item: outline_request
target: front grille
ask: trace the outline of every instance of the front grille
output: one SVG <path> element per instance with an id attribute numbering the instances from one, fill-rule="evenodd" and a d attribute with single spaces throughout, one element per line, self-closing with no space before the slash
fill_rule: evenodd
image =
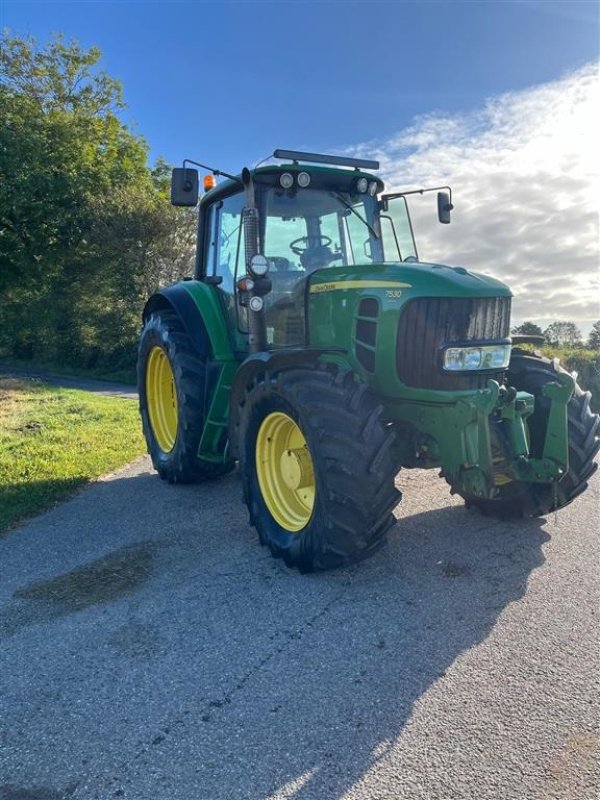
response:
<path id="1" fill-rule="evenodd" d="M 440 352 L 442 346 L 455 342 L 465 343 L 471 340 L 495 340 L 509 337 L 511 297 L 490 298 L 419 298 L 409 301 L 403 310 L 398 328 L 396 358 L 398 375 L 401 381 L 410 387 L 443 390 L 463 390 L 484 388 L 490 378 L 499 379 L 504 371 L 490 373 L 454 374 L 442 371 Z"/>

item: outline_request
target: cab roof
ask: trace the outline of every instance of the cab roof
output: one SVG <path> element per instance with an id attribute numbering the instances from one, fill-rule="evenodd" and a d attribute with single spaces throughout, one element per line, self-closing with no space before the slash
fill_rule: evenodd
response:
<path id="1" fill-rule="evenodd" d="M 383 181 L 375 175 L 357 168 L 340 167 L 298 163 L 294 162 L 290 164 L 271 164 L 249 170 L 256 184 L 279 185 L 279 176 L 287 172 L 295 175 L 301 172 L 307 172 L 311 177 L 311 188 L 325 188 L 328 184 L 340 191 L 347 191 L 352 192 L 359 178 L 366 178 L 369 182 L 376 181 L 378 185 L 377 192 L 383 191 L 384 187 Z M 242 180 L 240 175 L 232 179 L 226 179 L 204 194 L 199 202 L 203 205 L 212 202 L 242 189 Z"/>

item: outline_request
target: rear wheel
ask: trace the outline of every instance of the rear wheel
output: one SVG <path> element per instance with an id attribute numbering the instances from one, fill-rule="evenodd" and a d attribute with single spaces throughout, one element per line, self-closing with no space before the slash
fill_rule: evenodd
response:
<path id="1" fill-rule="evenodd" d="M 467 506 L 476 508 L 483 514 L 503 519 L 543 516 L 554 510 L 565 507 L 587 488 L 588 480 L 598 467 L 594 459 L 600 448 L 598 433 L 600 421 L 599 416 L 590 411 L 590 392 L 584 392 L 577 384 L 568 405 L 569 470 L 557 484 L 528 483 L 521 481 L 507 481 L 498 487 L 498 498 L 486 499 L 463 495 Z M 543 386 L 555 379 L 556 370 L 564 371 L 557 363 L 529 352 L 516 350 L 511 359 L 507 382 L 518 390 L 532 393 L 535 398 L 535 411 L 527 420 L 531 454 L 541 459 L 547 427 L 551 401 L 542 394 Z"/>
<path id="2" fill-rule="evenodd" d="M 177 314 L 173 311 L 164 309 L 151 314 L 144 326 L 140 340 L 138 356 L 138 392 L 143 429 L 152 462 L 160 477 L 172 483 L 185 483 L 218 476 L 230 470 L 234 463 L 214 464 L 198 460 L 197 454 L 204 426 L 204 402 L 207 353 L 202 355 L 195 349 Z"/>
<path id="3" fill-rule="evenodd" d="M 320 368 L 283 371 L 275 376 L 260 376 L 248 390 L 241 411 L 240 440 L 240 470 L 251 523 L 257 529 L 261 543 L 268 546 L 273 554 L 303 571 L 326 569 L 354 562 L 371 554 L 383 544 L 386 532 L 394 522 L 392 511 L 402 497 L 393 484 L 397 469 L 389 453 L 394 435 L 380 421 L 381 410 L 365 385 L 358 383 L 351 374 Z"/>

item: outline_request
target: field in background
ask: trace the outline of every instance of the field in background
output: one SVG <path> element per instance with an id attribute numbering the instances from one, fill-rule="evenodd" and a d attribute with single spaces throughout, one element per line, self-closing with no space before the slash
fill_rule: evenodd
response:
<path id="1" fill-rule="evenodd" d="M 51 388 L 37 382 L 0 378 L 0 533 L 20 519 L 48 508 L 86 483 L 127 463 L 145 451 L 136 401 L 128 399 L 100 396 L 81 391 Z"/>

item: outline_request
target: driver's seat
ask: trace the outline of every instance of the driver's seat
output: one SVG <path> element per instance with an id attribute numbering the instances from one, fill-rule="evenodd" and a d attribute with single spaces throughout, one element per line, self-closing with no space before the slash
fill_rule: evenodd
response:
<path id="1" fill-rule="evenodd" d="M 328 245 L 319 245 L 305 250 L 300 256 L 300 263 L 307 272 L 311 272 L 317 269 L 328 266 L 335 257 Z"/>

